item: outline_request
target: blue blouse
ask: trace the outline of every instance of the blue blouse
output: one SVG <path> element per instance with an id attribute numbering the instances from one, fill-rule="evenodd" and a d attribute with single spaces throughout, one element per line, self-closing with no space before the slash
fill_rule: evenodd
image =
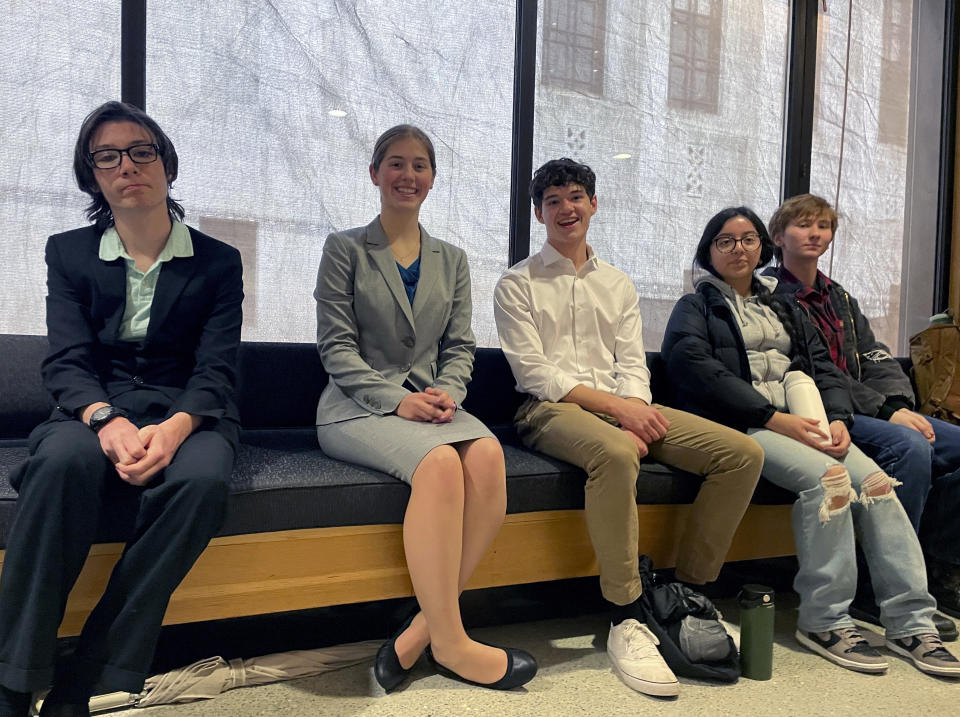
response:
<path id="1" fill-rule="evenodd" d="M 398 261 L 397 265 L 404 287 L 405 291 L 412 307 L 416 290 L 420 276 L 420 259 L 418 256 L 417 260 L 412 263 L 407 267 L 403 267 Z"/>

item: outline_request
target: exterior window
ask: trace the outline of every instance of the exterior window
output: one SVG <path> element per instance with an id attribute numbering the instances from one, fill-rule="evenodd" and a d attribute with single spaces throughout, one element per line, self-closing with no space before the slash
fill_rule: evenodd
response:
<path id="1" fill-rule="evenodd" d="M 721 54 L 722 19 L 722 0 L 673 0 L 671 13 L 668 103 L 670 107 L 714 113 L 718 113 Z"/>
<path id="2" fill-rule="evenodd" d="M 597 97 L 603 95 L 604 42 L 605 32 L 605 0 L 549 0 L 545 3 L 542 54 L 542 84 L 580 92 Z"/>
<path id="3" fill-rule="evenodd" d="M 909 97 L 909 87 L 911 3 L 906 0 L 884 0 L 883 9 L 883 24 L 879 113 L 878 142 L 905 147 L 907 139 L 907 128 Z"/>
<path id="4" fill-rule="evenodd" d="M 234 247 L 240 252 L 243 268 L 244 301 L 243 306 L 243 329 L 252 329 L 257 327 L 257 241 L 258 225 L 256 221 L 239 220 L 200 216 L 196 225 L 200 231 Z"/>

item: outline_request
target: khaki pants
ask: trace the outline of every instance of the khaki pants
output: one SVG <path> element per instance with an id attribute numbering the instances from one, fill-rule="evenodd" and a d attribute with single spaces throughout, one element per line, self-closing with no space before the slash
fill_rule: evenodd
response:
<path id="1" fill-rule="evenodd" d="M 587 526 L 600 568 L 600 586 L 605 599 L 621 606 L 632 602 L 642 593 L 638 570 L 638 519 L 636 500 L 640 458 L 637 446 L 610 416 L 591 413 L 572 403 L 541 402 L 530 398 L 519 409 L 515 418 L 519 436 L 526 446 L 581 467 L 586 472 L 585 507 Z M 677 576 L 699 584 L 716 579 L 735 532 L 750 501 L 763 465 L 763 452 L 758 443 L 741 432 L 691 414 L 655 404 L 671 424 L 665 437 L 649 445 L 649 456 L 664 464 L 705 477 L 695 501 L 678 550 Z"/>

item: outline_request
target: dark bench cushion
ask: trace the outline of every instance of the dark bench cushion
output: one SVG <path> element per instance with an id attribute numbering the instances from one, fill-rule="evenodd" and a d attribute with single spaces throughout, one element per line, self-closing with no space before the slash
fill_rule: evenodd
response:
<path id="1" fill-rule="evenodd" d="M 25 439 L 33 428 L 49 416 L 55 405 L 43 386 L 40 372 L 40 365 L 48 350 L 48 344 L 44 336 L 12 335 L 0 335 L 0 388 L 0 445 L 11 439 Z"/>
<path id="2" fill-rule="evenodd" d="M 227 518 L 220 535 L 229 535 L 317 527 L 401 523 L 410 491 L 406 485 L 382 473 L 327 458 L 318 447 L 313 426 L 316 401 L 327 379 L 313 344 L 243 343 L 239 355 L 238 403 L 245 428 L 238 454 Z M 570 464 L 519 447 L 511 419 L 525 396 L 516 392 L 510 368 L 500 349 L 479 349 L 465 407 L 491 426 L 504 445 L 508 480 L 508 513 L 583 508 L 584 473 Z M 0 375 L 4 405 L 0 409 L 5 424 L 0 432 L 0 548 L 4 548 L 14 516 L 16 495 L 8 483 L 9 472 L 26 457 L 25 438 L 31 429 L 48 416 L 53 404 L 42 387 L 38 366 L 47 348 L 44 336 L 0 336 L 0 348 L 10 367 Z M 681 504 L 693 501 L 702 479 L 647 461 L 638 480 L 638 504 Z M 775 503 L 792 502 L 793 496 L 762 481 L 754 502 Z M 106 518 L 99 534 L 100 543 L 126 539 L 128 526 Z M 663 367 L 658 354 L 648 354 L 655 385 L 662 380 Z"/>

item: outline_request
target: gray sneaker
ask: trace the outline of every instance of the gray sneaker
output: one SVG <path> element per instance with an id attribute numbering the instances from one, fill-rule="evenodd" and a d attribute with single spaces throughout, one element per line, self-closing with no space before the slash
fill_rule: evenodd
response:
<path id="1" fill-rule="evenodd" d="M 888 663 L 880 653 L 870 645 L 854 627 L 846 627 L 822 633 L 796 630 L 795 636 L 799 643 L 814 652 L 841 666 L 851 670 L 872 673 L 885 672 L 888 668 Z"/>
<path id="2" fill-rule="evenodd" d="M 919 670 L 933 675 L 960 677 L 960 661 L 944 647 L 940 638 L 936 633 L 928 633 L 894 640 L 886 639 L 886 647 L 892 651 L 910 659 Z"/>

